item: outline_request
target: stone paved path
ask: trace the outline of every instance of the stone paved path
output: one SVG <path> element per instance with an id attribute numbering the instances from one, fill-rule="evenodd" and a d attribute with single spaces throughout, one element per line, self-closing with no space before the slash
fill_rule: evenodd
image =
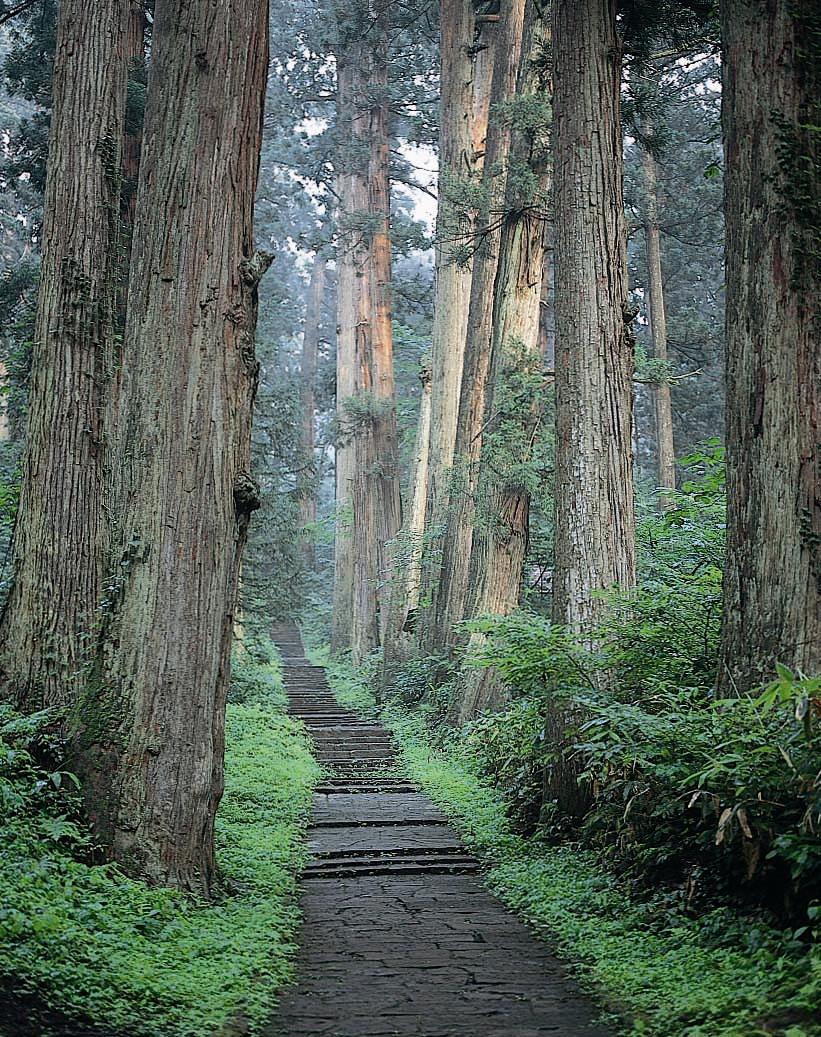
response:
<path id="1" fill-rule="evenodd" d="M 286 994 L 267 1037 L 534 1037 L 609 1037 L 606 1031 L 595 1023 L 596 1009 L 563 972 L 560 964 L 477 879 L 479 864 L 463 847 L 444 816 L 399 773 L 389 734 L 381 725 L 365 722 L 336 703 L 322 669 L 307 662 L 297 627 L 283 624 L 273 634 L 282 656 L 291 712 L 303 719 L 314 741 L 316 754 L 332 774 L 317 789 L 310 839 L 312 857 L 304 875 L 302 906 L 305 917 L 297 982 Z"/>

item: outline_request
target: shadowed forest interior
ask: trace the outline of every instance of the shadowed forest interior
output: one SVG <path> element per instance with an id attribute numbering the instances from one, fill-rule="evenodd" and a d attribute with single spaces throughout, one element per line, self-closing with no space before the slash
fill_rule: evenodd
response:
<path id="1" fill-rule="evenodd" d="M 0 0 L 0 1036 L 5 1037 L 750 1037 L 821 1037 L 821 348 L 819 338 L 821 9 L 809 0 Z"/>

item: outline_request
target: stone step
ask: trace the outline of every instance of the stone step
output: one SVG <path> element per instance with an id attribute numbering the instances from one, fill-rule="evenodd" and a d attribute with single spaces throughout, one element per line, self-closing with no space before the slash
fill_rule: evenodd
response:
<path id="1" fill-rule="evenodd" d="M 303 879 L 336 878 L 382 875 L 409 876 L 428 874 L 475 874 L 480 868 L 476 859 L 459 848 L 450 849 L 442 848 L 425 851 L 417 850 L 373 853 L 369 851 L 344 851 L 335 855 L 321 855 L 310 862 L 303 873 Z"/>
<path id="2" fill-rule="evenodd" d="M 343 796 L 368 794 L 382 795 L 386 794 L 395 795 L 416 793 L 416 786 L 410 781 L 403 778 L 375 777 L 362 776 L 357 778 L 331 777 L 326 778 L 314 789 L 316 796 Z"/>

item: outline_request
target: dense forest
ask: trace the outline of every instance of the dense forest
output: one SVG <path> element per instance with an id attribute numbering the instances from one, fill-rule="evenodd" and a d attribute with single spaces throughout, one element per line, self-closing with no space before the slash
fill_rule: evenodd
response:
<path id="1" fill-rule="evenodd" d="M 567 1037 L 821 1037 L 821 347 L 819 343 L 821 8 L 806 0 L 0 0 L 0 1034 L 10 1037 L 377 1037 L 524 1037 L 555 1032 Z"/>

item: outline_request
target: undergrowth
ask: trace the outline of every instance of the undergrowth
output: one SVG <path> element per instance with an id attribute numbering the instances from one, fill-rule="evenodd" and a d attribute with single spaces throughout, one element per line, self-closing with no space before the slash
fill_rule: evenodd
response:
<path id="1" fill-rule="evenodd" d="M 600 855 L 571 844 L 552 844 L 519 834 L 511 820 L 507 798 L 484 777 L 475 743 L 454 735 L 435 746 L 425 719 L 425 705 L 412 712 L 394 701 L 381 714 L 400 745 L 409 774 L 453 820 L 466 844 L 488 862 L 487 884 L 565 957 L 581 980 L 613 1011 L 612 1025 L 631 1037 L 752 1037 L 769 1033 L 790 1037 L 821 1037 L 821 1027 L 814 1020 L 821 994 L 821 963 L 795 932 L 776 929 L 762 916 L 718 907 L 693 918 L 662 893 L 630 893 L 624 883 L 602 867 Z M 352 707 L 373 709 L 376 703 L 365 680 L 337 662 L 328 671 L 339 700 Z"/>
<path id="2" fill-rule="evenodd" d="M 297 924 L 296 876 L 304 860 L 304 833 L 318 772 L 302 726 L 284 713 L 284 695 L 278 667 L 270 655 L 254 661 L 246 657 L 236 665 L 226 723 L 226 789 L 217 818 L 217 844 L 222 886 L 213 902 L 205 903 L 129 879 L 111 865 L 91 865 L 91 837 L 81 822 L 77 793 L 71 776 L 44 764 L 54 747 L 48 745 L 47 716 L 21 717 L 0 706 L 0 981 L 24 996 L 28 994 L 66 1018 L 100 1025 L 139 1037 L 204 1037 L 209 1034 L 254 1033 L 271 1014 L 278 991 L 291 974 Z"/>

